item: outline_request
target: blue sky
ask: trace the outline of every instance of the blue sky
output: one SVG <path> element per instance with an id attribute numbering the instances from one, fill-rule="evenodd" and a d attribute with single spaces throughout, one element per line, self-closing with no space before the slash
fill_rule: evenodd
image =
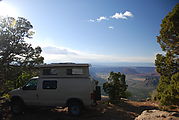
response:
<path id="1" fill-rule="evenodd" d="M 178 0 L 44 0 L 3 0 L 0 4 L 0 15 L 7 15 L 16 17 L 19 16 L 27 18 L 34 27 L 35 34 L 33 39 L 27 40 L 27 42 L 31 43 L 34 47 L 38 45 L 42 47 L 43 51 L 42 54 L 45 58 L 45 62 L 49 63 L 54 62 L 69 62 L 106 63 L 129 62 L 147 63 L 154 62 L 156 53 L 161 53 L 160 47 L 156 41 L 156 36 L 159 34 L 161 21 L 176 4 Z"/>

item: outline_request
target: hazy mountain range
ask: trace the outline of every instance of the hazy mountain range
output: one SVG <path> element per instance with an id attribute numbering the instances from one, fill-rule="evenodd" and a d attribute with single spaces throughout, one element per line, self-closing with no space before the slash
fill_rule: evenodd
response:
<path id="1" fill-rule="evenodd" d="M 140 67 L 134 66 L 126 66 L 128 67 L 122 66 L 107 66 L 97 65 L 95 66 L 90 67 L 90 73 L 93 78 L 99 81 L 99 85 L 103 86 L 102 85 L 103 83 L 107 81 L 109 74 L 111 71 L 115 72 L 119 72 L 125 74 L 126 76 L 126 81 L 128 85 L 128 91 L 132 93 L 132 96 L 128 99 L 136 100 L 141 101 L 139 100 L 145 99 L 150 96 L 148 95 L 157 87 L 159 79 L 159 74 L 155 71 L 155 67 L 144 67 L 138 66 Z M 105 94 L 103 91 L 102 94 Z"/>

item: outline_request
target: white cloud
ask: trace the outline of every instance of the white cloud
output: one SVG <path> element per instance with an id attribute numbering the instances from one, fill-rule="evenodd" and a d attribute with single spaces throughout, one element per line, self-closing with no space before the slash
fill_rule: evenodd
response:
<path id="1" fill-rule="evenodd" d="M 127 11 L 123 14 L 124 16 L 133 17 L 133 14 L 131 12 Z"/>
<path id="2" fill-rule="evenodd" d="M 45 59 L 45 62 L 49 63 L 56 62 L 84 62 L 88 63 L 97 62 L 101 63 L 106 62 L 150 62 L 154 60 L 154 58 L 138 57 L 127 57 L 111 55 L 97 54 L 85 52 L 80 51 L 67 48 L 63 47 L 55 46 L 53 45 L 49 46 L 51 45 L 44 47 L 42 47 L 42 55 Z M 47 47 L 49 50 L 51 51 L 47 51 Z"/>
<path id="3" fill-rule="evenodd" d="M 107 27 L 110 29 L 114 29 L 114 27 L 112 26 Z"/>
<path id="4" fill-rule="evenodd" d="M 133 17 L 133 14 L 131 12 L 127 11 L 123 13 L 116 13 L 112 16 L 111 17 L 111 18 L 120 19 L 128 19 L 128 17 Z"/>
<path id="5" fill-rule="evenodd" d="M 44 53 L 49 54 L 63 55 L 78 55 L 76 53 L 67 49 L 53 46 L 46 46 L 48 47 L 44 47 L 42 48 Z"/>
<path id="6" fill-rule="evenodd" d="M 99 22 L 103 20 L 107 20 L 107 18 L 103 16 L 100 17 L 96 19 L 98 22 Z"/>
<path id="7" fill-rule="evenodd" d="M 123 13 L 119 12 L 121 13 L 116 13 L 108 18 L 109 17 L 102 16 L 96 19 L 97 20 L 93 19 L 90 19 L 87 21 L 92 22 L 97 22 L 95 21 L 99 22 L 103 20 L 109 20 L 110 18 L 115 19 L 126 19 L 126 21 L 129 17 L 133 17 L 134 16 L 130 11 L 126 11 Z"/>
<path id="8" fill-rule="evenodd" d="M 111 17 L 111 18 L 120 19 L 126 19 L 128 18 L 121 13 L 116 13 L 112 16 Z"/>
<path id="9" fill-rule="evenodd" d="M 90 18 L 89 22 L 95 22 L 95 20 L 91 19 Z"/>
<path id="10" fill-rule="evenodd" d="M 40 46 L 42 49 L 42 55 L 45 59 L 45 63 L 52 63 L 57 62 L 55 63 L 64 62 L 79 62 L 83 63 L 83 62 L 88 63 L 92 63 L 96 62 L 101 63 L 107 62 L 105 63 L 122 62 L 154 62 L 155 58 L 149 57 L 129 57 L 117 55 L 112 55 L 98 54 L 86 52 L 81 51 L 68 48 L 67 47 L 57 46 L 57 44 L 52 38 L 48 38 L 42 39 L 35 37 L 35 38 L 30 40 L 26 40 L 26 42 L 31 43 L 33 47 Z"/>

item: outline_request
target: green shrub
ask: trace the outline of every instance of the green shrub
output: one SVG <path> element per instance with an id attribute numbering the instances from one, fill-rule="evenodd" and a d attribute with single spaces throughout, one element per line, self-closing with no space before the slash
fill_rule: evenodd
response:
<path id="1" fill-rule="evenodd" d="M 113 103 L 117 104 L 122 97 L 126 98 L 127 93 L 126 95 L 127 86 L 125 80 L 125 75 L 120 73 L 120 72 L 117 73 L 111 72 L 107 82 L 103 84 L 103 88 L 105 93 L 107 93 L 109 96 L 110 101 Z"/>

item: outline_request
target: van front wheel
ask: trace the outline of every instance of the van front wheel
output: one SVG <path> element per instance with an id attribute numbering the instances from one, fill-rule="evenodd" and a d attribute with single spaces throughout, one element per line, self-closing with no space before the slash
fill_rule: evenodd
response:
<path id="1" fill-rule="evenodd" d="M 82 107 L 80 103 L 78 102 L 71 102 L 70 104 L 69 102 L 68 109 L 69 114 L 73 115 L 74 116 L 79 116 L 81 113 L 81 107 Z"/>
<path id="2" fill-rule="evenodd" d="M 13 100 L 11 103 L 11 110 L 13 114 L 21 114 L 23 111 L 23 107 L 24 105 L 22 101 L 17 99 L 18 100 Z"/>

